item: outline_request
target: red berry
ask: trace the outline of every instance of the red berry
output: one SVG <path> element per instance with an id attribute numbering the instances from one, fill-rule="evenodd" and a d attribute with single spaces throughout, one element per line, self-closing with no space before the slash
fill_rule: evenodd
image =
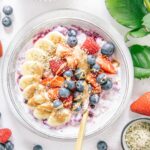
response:
<path id="1" fill-rule="evenodd" d="M 87 54 L 94 54 L 98 52 L 100 48 L 98 44 L 97 44 L 93 38 L 89 37 L 87 37 L 87 38 L 83 44 L 81 48 L 86 51 Z"/>
<path id="2" fill-rule="evenodd" d="M 150 116 L 150 92 L 148 92 L 146 93 L 139 98 L 134 102 L 132 103 L 130 107 L 133 112 L 134 112 L 148 116 Z"/>
<path id="3" fill-rule="evenodd" d="M 56 75 L 60 75 L 64 72 L 70 68 L 67 67 L 67 63 L 63 60 L 60 59 L 56 60 L 51 60 L 50 63 L 50 68 L 53 74 Z"/>
<path id="4" fill-rule="evenodd" d="M 0 143 L 4 143 L 2 144 L 6 143 L 12 134 L 11 130 L 7 128 L 2 128 L 4 129 L 0 129 Z"/>
<path id="5" fill-rule="evenodd" d="M 52 88 L 61 87 L 63 84 L 65 79 L 63 77 L 59 76 L 55 76 L 50 82 L 50 87 Z"/>
<path id="6" fill-rule="evenodd" d="M 62 101 L 65 108 L 69 108 L 69 110 L 72 106 L 73 100 L 73 96 L 71 95 L 67 98 L 61 98 L 61 102 Z"/>
<path id="7" fill-rule="evenodd" d="M 102 70 L 103 70 L 108 73 L 113 74 L 117 73 L 116 72 L 116 71 L 112 63 L 109 59 L 102 56 L 103 55 L 98 55 L 97 60 L 96 59 L 97 64 L 99 64 Z"/>

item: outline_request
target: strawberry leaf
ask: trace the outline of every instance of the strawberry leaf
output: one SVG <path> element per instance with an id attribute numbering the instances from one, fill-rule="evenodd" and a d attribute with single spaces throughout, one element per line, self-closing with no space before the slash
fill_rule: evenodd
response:
<path id="1" fill-rule="evenodd" d="M 149 33 L 150 31 L 150 13 L 148 13 L 148 14 L 144 16 L 143 21 L 143 27 L 144 25 L 146 29 Z"/>
<path id="2" fill-rule="evenodd" d="M 136 45 L 134 45 L 129 48 L 130 50 L 130 51 L 132 58 L 134 66 L 135 76 L 136 78 L 143 79 L 141 78 L 146 78 L 150 77 L 150 47 L 146 46 Z"/>
<path id="3" fill-rule="evenodd" d="M 127 35 L 129 35 L 135 38 L 138 38 L 143 37 L 149 34 L 150 32 L 149 33 L 146 29 L 142 27 L 143 28 L 134 29 L 128 32 Z"/>
<path id="4" fill-rule="evenodd" d="M 106 0 L 106 5 L 110 13 L 114 19 L 121 24 L 127 27 L 134 29 L 140 28 L 142 25 L 142 21 L 143 17 L 147 14 L 147 10 L 144 4 L 143 0 Z"/>

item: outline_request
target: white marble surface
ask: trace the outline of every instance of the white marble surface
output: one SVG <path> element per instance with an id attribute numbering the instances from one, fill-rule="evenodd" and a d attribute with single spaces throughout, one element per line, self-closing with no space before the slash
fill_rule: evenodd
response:
<path id="1" fill-rule="evenodd" d="M 123 35 L 126 33 L 127 29 L 116 23 L 110 16 L 105 6 L 104 0 L 49 0 L 52 2 L 42 2 L 42 0 L 0 0 L 0 20 L 2 19 L 3 15 L 2 11 L 2 7 L 6 4 L 11 5 L 14 9 L 13 23 L 13 27 L 9 29 L 4 29 L 0 23 L 0 39 L 3 43 L 4 47 L 4 52 L 8 45 L 11 40 L 22 26 L 33 17 L 39 15 L 39 14 L 49 10 L 61 8 L 74 8 L 89 12 L 97 16 L 102 18 L 109 23 L 110 23 Z M 26 129 L 20 124 L 9 110 L 5 99 L 0 95 L 0 112 L 2 112 L 2 117 L 0 127 L 8 127 L 12 129 L 13 133 L 13 139 L 15 146 L 15 150 L 32 150 L 33 144 L 41 144 L 45 150 L 73 150 L 74 142 L 59 142 L 47 140 L 40 137 L 32 133 Z M 105 140 L 108 144 L 109 150 L 121 150 L 120 139 L 121 132 L 125 124 L 131 120 L 138 117 L 142 117 L 142 116 L 130 112 L 129 107 L 130 104 L 128 106 L 119 119 L 102 135 L 93 137 L 87 140 L 85 140 L 83 150 L 96 150 L 96 145 L 97 141 L 101 140 Z M 139 96 L 150 89 L 150 80 L 149 79 L 141 81 L 135 79 L 133 93 L 131 98 L 130 103 Z M 150 45 L 149 40 L 150 40 L 150 36 L 145 37 L 140 40 L 136 39 L 132 39 L 132 43 L 128 43 L 129 45 L 133 43 L 140 43 Z M 0 59 L 1 64 L 2 59 Z"/>

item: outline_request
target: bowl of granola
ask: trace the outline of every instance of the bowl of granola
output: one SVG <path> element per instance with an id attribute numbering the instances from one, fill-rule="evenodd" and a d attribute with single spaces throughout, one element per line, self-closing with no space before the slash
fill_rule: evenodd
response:
<path id="1" fill-rule="evenodd" d="M 12 110 L 19 120 L 28 128 L 37 134 L 47 138 L 66 139 L 74 139 L 77 137 L 78 129 L 84 110 L 88 107 L 89 114 L 86 132 L 86 136 L 90 136 L 103 131 L 111 125 L 120 115 L 127 103 L 132 90 L 133 78 L 133 71 L 131 57 L 123 41 L 123 39 L 110 24 L 106 23 L 102 20 L 84 12 L 66 9 L 68 10 L 57 10 L 43 14 L 32 20 L 21 29 L 11 43 L 6 53 L 3 63 L 2 84 L 5 96 Z"/>

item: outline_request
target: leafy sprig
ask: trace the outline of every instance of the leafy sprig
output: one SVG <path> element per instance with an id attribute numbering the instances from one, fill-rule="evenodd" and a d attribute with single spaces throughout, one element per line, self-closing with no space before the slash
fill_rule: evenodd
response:
<path id="1" fill-rule="evenodd" d="M 149 34 L 150 34 L 150 0 L 106 0 L 106 5 L 110 13 L 115 20 L 119 23 L 131 29 L 127 34 L 126 33 L 125 39 L 127 42 L 129 36 L 137 38 L 143 37 Z M 136 45 L 134 45 L 129 48 L 131 53 L 134 65 L 135 77 L 141 79 L 150 77 L 150 47 L 146 46 Z"/>

